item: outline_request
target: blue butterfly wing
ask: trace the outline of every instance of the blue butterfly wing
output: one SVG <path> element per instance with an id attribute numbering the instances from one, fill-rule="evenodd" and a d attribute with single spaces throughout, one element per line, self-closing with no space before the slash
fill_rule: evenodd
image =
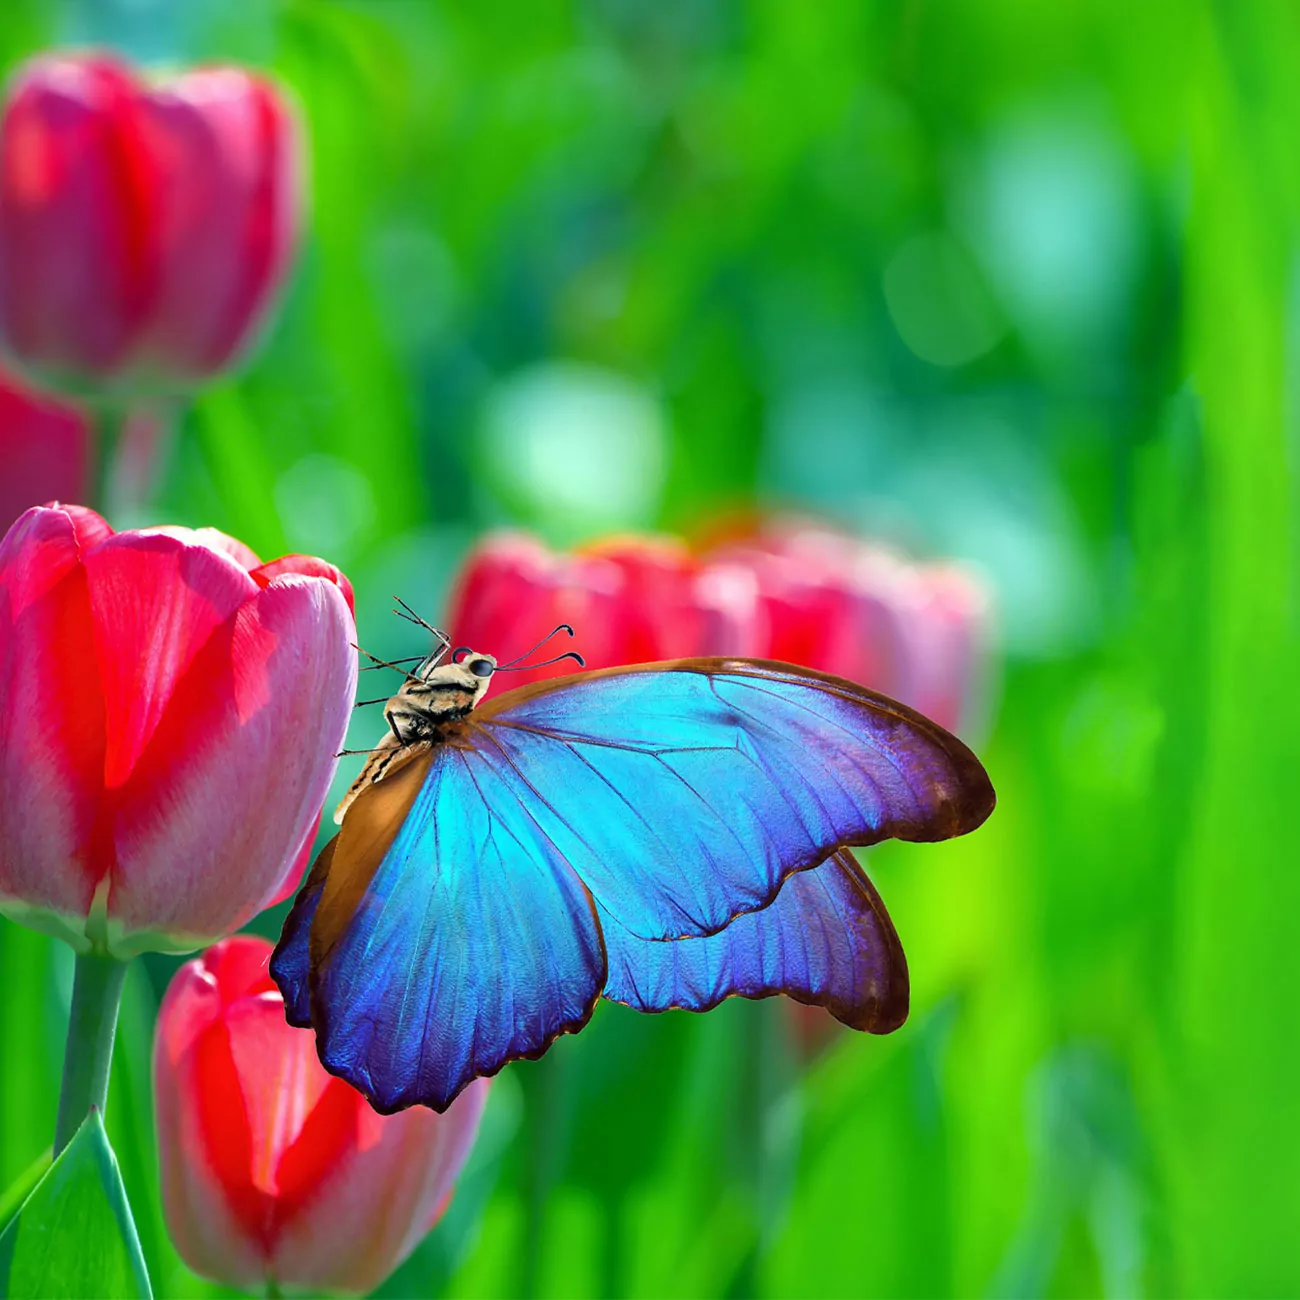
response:
<path id="1" fill-rule="evenodd" d="M 310 1015 L 323 1065 L 358 1088 L 385 1114 L 421 1102 L 442 1111 L 471 1079 L 495 1073 L 509 1060 L 541 1054 L 557 1036 L 586 1024 L 604 983 L 607 962 L 593 903 L 583 884 L 549 843 L 509 786 L 494 782 L 474 750 L 441 744 L 361 794 L 347 813 L 307 929 L 311 888 L 296 925 L 285 930 L 273 970 L 294 1010 L 301 1010 L 295 977 L 301 971 L 302 931 L 308 930 Z"/>
<path id="2" fill-rule="evenodd" d="M 290 1018 L 302 1023 L 305 1001 L 322 1061 L 386 1112 L 419 1102 L 442 1110 L 472 1078 L 494 1073 L 510 1059 L 539 1056 L 559 1034 L 582 1028 L 604 986 L 609 968 L 600 917 L 617 937 L 618 973 L 613 992 L 629 992 L 629 977 L 655 965 L 637 941 L 704 939 L 740 921 L 731 939 L 686 953 L 653 996 L 667 1005 L 776 984 L 813 999 L 840 999 L 853 1016 L 855 972 L 827 973 L 826 963 L 880 937 L 860 907 L 855 930 L 845 922 L 852 899 L 800 884 L 769 918 L 744 919 L 773 903 L 788 876 L 814 868 L 839 846 L 869 844 L 888 837 L 933 841 L 972 830 L 993 808 L 993 792 L 979 761 L 953 736 L 907 708 L 836 678 L 761 660 L 690 660 L 555 679 L 505 694 L 481 707 L 438 744 L 362 792 L 349 810 L 328 862 L 308 880 L 273 960 Z M 799 927 L 838 914 L 845 938 L 796 968 L 774 950 Z"/>
<path id="3" fill-rule="evenodd" d="M 272 956 L 269 970 L 284 997 L 286 1021 L 294 1027 L 307 1028 L 311 1027 L 310 990 L 310 960 L 309 939 L 311 926 L 318 908 L 338 840 L 336 835 L 322 850 L 297 895 L 283 926 L 280 940 Z"/>
<path id="4" fill-rule="evenodd" d="M 981 764 L 959 740 L 914 711 L 842 679 L 767 661 L 699 659 L 594 672 L 534 684 L 482 704 L 466 723 L 466 738 L 500 782 L 519 786 L 541 830 L 586 884 L 599 906 L 630 934 L 647 940 L 707 935 L 726 927 L 738 914 L 767 907 L 788 875 L 817 865 L 837 846 L 872 844 L 886 838 L 938 841 L 978 827 L 993 807 L 993 791 Z"/>
<path id="5" fill-rule="evenodd" d="M 904 951 L 883 902 L 849 851 L 841 849 L 815 868 L 790 876 L 767 908 L 741 915 L 713 936 L 648 941 L 630 934 L 605 912 L 601 916 L 610 967 L 603 996 L 647 1013 L 674 1008 L 706 1012 L 731 995 L 757 999 L 782 993 L 806 1004 L 822 1006 L 851 1028 L 878 1033 L 892 1032 L 906 1019 L 910 992 Z"/>

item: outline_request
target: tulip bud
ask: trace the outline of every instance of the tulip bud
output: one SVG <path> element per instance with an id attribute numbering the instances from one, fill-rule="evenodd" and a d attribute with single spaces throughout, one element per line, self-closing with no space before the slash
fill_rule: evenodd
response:
<path id="1" fill-rule="evenodd" d="M 0 507 L 0 530 L 6 529 L 26 508 L 53 499 L 77 499 L 83 495 L 89 479 L 90 441 L 88 421 L 79 411 L 28 391 L 7 376 L 0 374 Z"/>
<path id="2" fill-rule="evenodd" d="M 421 1107 L 382 1117 L 349 1085 L 328 1075 L 316 1059 L 314 1034 L 287 1025 L 281 995 L 267 972 L 272 945 L 261 938 L 236 935 L 178 970 L 160 1008 L 154 1055 L 155 1099 L 164 1209 L 171 1235 L 184 1261 L 199 1274 L 258 1292 L 270 1284 L 360 1293 L 376 1287 L 405 1258 L 440 1216 L 475 1139 L 488 1081 L 476 1080 L 442 1116 Z"/>
<path id="3" fill-rule="evenodd" d="M 92 392 L 185 389 L 230 365 L 258 326 L 284 274 L 296 236 L 300 208 L 299 149 L 295 120 L 272 84 L 238 68 L 204 68 L 153 86 L 113 57 L 56 55 L 37 58 L 20 69 L 9 90 L 0 123 L 0 344 L 44 383 Z"/>
<path id="4" fill-rule="evenodd" d="M 125 959 L 143 950 L 186 951 L 230 933 L 296 885 L 336 763 L 355 693 L 356 665 L 350 586 L 334 567 L 309 557 L 286 557 L 263 566 L 245 545 L 212 529 L 161 528 L 117 533 L 87 508 L 32 508 L 18 519 L 0 544 L 0 912 L 73 944 Z"/>
<path id="5" fill-rule="evenodd" d="M 703 565 L 679 543 L 669 538 L 624 536 L 607 539 L 572 554 L 555 554 L 524 534 L 499 534 L 484 541 L 468 559 L 453 595 L 449 620 L 455 640 L 507 660 L 524 651 L 561 621 L 574 627 L 577 639 L 548 645 L 581 650 L 588 667 L 597 668 L 704 654 L 748 653 L 755 638 L 757 586 L 748 572 L 733 565 Z M 513 685 L 573 671 L 572 660 L 546 668 L 517 672 Z"/>

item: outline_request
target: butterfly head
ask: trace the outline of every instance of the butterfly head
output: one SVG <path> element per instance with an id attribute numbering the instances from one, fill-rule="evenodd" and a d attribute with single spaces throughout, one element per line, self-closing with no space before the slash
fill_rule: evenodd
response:
<path id="1" fill-rule="evenodd" d="M 470 707 L 476 706 L 486 692 L 498 665 L 496 658 L 489 654 L 475 651 L 467 647 L 458 647 L 449 661 L 441 665 L 431 662 L 428 674 L 420 679 L 430 685 L 440 685 L 464 692 L 470 698 Z"/>

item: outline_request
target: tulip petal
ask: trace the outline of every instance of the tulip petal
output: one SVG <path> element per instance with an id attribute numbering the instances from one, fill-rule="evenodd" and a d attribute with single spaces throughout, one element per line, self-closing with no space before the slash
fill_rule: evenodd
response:
<path id="1" fill-rule="evenodd" d="M 443 1209 L 476 1136 L 487 1093 L 488 1081 L 482 1078 L 471 1084 L 442 1116 L 418 1107 L 393 1117 L 380 1117 L 364 1106 L 358 1118 L 364 1127 L 358 1149 L 325 1180 L 318 1183 L 306 1211 L 284 1221 L 272 1261 L 276 1277 L 291 1278 L 299 1285 L 357 1292 L 370 1292 L 415 1248 Z"/>
<path id="2" fill-rule="evenodd" d="M 314 1292 L 370 1291 L 412 1250 L 445 1206 L 476 1134 L 487 1091 L 486 1081 L 476 1081 L 443 1117 L 418 1108 L 393 1117 L 379 1117 L 355 1090 L 326 1074 L 315 1056 L 313 1035 L 286 1026 L 279 997 L 267 976 L 268 942 L 238 935 L 181 968 L 162 1002 L 153 1060 L 164 1202 L 171 1234 L 187 1263 L 203 1274 L 259 1292 L 268 1279 Z"/>
<path id="3" fill-rule="evenodd" d="M 74 499 L 82 495 L 88 475 L 90 459 L 90 425 L 86 417 L 76 409 L 32 392 L 0 372 L 0 464 L 5 468 L 0 480 L 0 529 L 5 529 L 27 508 L 55 498 Z"/>
<path id="4" fill-rule="evenodd" d="M 292 856 L 290 865 L 274 896 L 265 904 L 268 908 L 273 907 L 296 893 L 311 859 L 311 854 L 320 825 L 319 814 L 309 827 L 300 846 Z"/>
<path id="5" fill-rule="evenodd" d="M 0 139 L 0 312 L 0 328 L 13 351 L 47 371 L 107 373 L 124 359 L 157 291 L 156 223 L 149 218 L 156 194 L 156 174 L 142 146 L 134 84 L 128 72 L 112 59 L 53 57 L 30 63 L 9 99 Z"/>
<path id="6" fill-rule="evenodd" d="M 204 545 L 195 545 L 161 531 L 118 534 L 92 550 L 86 560 L 107 723 L 104 782 L 109 791 L 123 785 L 155 732 L 176 687 L 210 637 L 258 589 L 246 572 L 229 555 Z"/>
<path id="7" fill-rule="evenodd" d="M 258 1290 L 266 1275 L 265 1250 L 259 1231 L 248 1232 L 248 1220 L 258 1227 L 266 1220 L 266 1206 L 251 1195 L 252 1132 L 232 1051 L 229 1030 L 220 1018 L 227 1004 L 217 972 L 202 961 L 183 966 L 170 985 L 160 1009 L 154 1052 L 154 1087 L 162 1191 L 171 1235 L 183 1257 L 194 1269 Z M 267 951 L 261 941 L 241 937 L 230 942 L 242 949 L 255 948 L 258 959 L 264 963 Z"/>
<path id="8" fill-rule="evenodd" d="M 206 546 L 211 550 L 229 556 L 247 573 L 260 567 L 262 562 L 253 550 L 239 540 L 213 527 L 191 528 L 174 525 L 162 525 L 136 531 L 139 535 L 155 536 L 160 535 L 172 537 L 186 544 Z"/>
<path id="9" fill-rule="evenodd" d="M 0 713 L 0 910 L 85 949 L 84 922 L 102 868 L 93 850 L 99 810 L 105 740 L 104 706 L 93 662 L 94 635 L 85 573 L 80 560 L 83 538 L 90 542 L 107 527 L 93 512 L 38 508 L 24 513 L 0 543 Z"/>
<path id="10" fill-rule="evenodd" d="M 161 292 L 146 348 L 161 372 L 201 376 L 225 364 L 242 344 L 256 322 L 284 268 L 297 227 L 298 191 L 296 126 L 271 88 L 239 68 L 213 68 L 194 71 L 144 96 L 141 105 L 151 152 L 165 181 L 159 208 L 162 248 Z"/>
<path id="11" fill-rule="evenodd" d="M 278 577 L 288 574 L 294 574 L 324 578 L 335 583 L 343 593 L 350 609 L 355 612 L 354 592 L 350 582 L 340 569 L 328 562 L 313 556 L 290 554 L 251 569 L 251 576 L 259 586 L 265 586 Z"/>
<path id="12" fill-rule="evenodd" d="M 153 738 L 121 793 L 116 828 L 117 865 L 109 900 L 109 939 L 121 956 L 157 943 L 173 948 L 196 945 L 237 928 L 276 896 L 319 811 L 331 780 L 355 695 L 356 659 L 350 645 L 355 629 L 343 595 L 332 583 L 286 575 L 255 594 L 210 639 L 179 684 Z M 126 932 L 152 932 L 124 939 Z"/>

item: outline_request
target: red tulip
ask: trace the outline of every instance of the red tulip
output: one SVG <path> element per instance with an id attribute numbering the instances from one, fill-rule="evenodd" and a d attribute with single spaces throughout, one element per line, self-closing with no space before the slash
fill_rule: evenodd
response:
<path id="1" fill-rule="evenodd" d="M 0 373 L 0 509 L 0 529 L 5 529 L 28 507 L 53 499 L 77 499 L 84 494 L 89 476 L 90 438 L 88 422 L 78 410 L 27 391 Z"/>
<path id="2" fill-rule="evenodd" d="M 23 365 L 47 382 L 91 389 L 176 389 L 202 380 L 229 365 L 254 332 L 284 274 L 297 233 L 300 202 L 298 135 L 293 117 L 273 85 L 239 68 L 202 68 L 156 85 L 145 83 L 114 57 L 53 55 L 34 59 L 16 74 L 0 119 L 0 341 Z"/>
<path id="3" fill-rule="evenodd" d="M 267 972 L 272 945 L 263 939 L 237 935 L 183 966 L 171 983 L 160 1010 L 154 1056 L 155 1098 L 164 1208 L 173 1240 L 187 1265 L 205 1276 L 259 1292 L 268 1283 L 360 1293 L 374 1288 L 404 1259 L 439 1217 L 475 1139 L 488 1081 L 475 1081 L 443 1116 L 419 1107 L 386 1117 L 378 1115 L 352 1086 L 330 1077 L 316 1059 L 314 1034 L 287 1026 L 281 995 Z"/>
<path id="4" fill-rule="evenodd" d="M 613 537 L 574 554 L 555 554 L 524 534 L 500 534 L 484 541 L 468 559 L 453 596 L 449 619 L 455 641 L 493 654 L 504 661 L 524 652 L 561 621 L 574 627 L 577 639 L 557 638 L 535 657 L 539 660 L 573 646 L 581 651 L 589 667 L 595 668 L 711 653 L 746 653 L 755 639 L 757 587 L 750 572 L 731 564 L 702 564 L 677 541 L 656 537 Z M 511 685 L 574 671 L 572 660 L 546 668 L 517 673 Z"/>
<path id="5" fill-rule="evenodd" d="M 0 549 L 0 911 L 73 944 L 124 958 L 147 949 L 186 951 L 231 932 L 295 886 L 335 765 L 354 696 L 356 672 L 349 585 L 334 567 L 311 557 L 291 556 L 263 565 L 245 545 L 211 529 L 160 528 L 114 534 L 101 517 L 81 507 L 32 508 L 13 523 Z"/>

